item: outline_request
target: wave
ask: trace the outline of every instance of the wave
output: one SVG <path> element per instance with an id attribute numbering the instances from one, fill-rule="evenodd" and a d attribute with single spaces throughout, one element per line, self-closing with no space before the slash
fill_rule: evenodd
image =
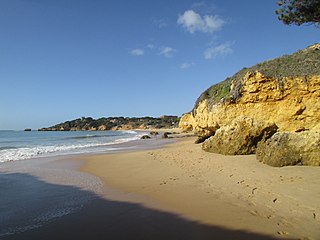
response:
<path id="1" fill-rule="evenodd" d="M 18 147 L 12 146 L 3 146 L 5 147 L 0 147 L 0 151 L 3 150 L 11 149 L 15 149 Z"/>
<path id="2" fill-rule="evenodd" d="M 126 130 L 122 132 L 125 132 L 123 133 L 132 134 L 139 134 L 135 131 L 131 130 Z"/>
<path id="3" fill-rule="evenodd" d="M 110 137 L 114 137 L 119 135 L 83 135 L 81 136 L 75 136 L 63 138 L 67 140 L 70 139 L 70 140 L 73 139 L 88 139 L 97 138 Z"/>
<path id="4" fill-rule="evenodd" d="M 96 138 L 113 137 L 117 137 L 122 135 L 116 134 L 97 134 L 93 135 L 89 134 L 85 134 L 87 135 L 74 136 L 63 138 L 66 139 L 89 139 Z M 131 130 L 128 130 L 124 131 L 119 131 L 116 133 L 127 134 L 134 135 L 139 134 L 135 131 Z"/>
<path id="5" fill-rule="evenodd" d="M 110 151 L 115 149 L 106 148 L 102 148 L 104 147 L 112 145 L 124 143 L 140 139 L 141 135 L 134 135 L 136 136 L 117 139 L 110 142 L 90 143 L 79 144 L 61 145 L 40 146 L 3 149 L 0 152 L 0 162 L 5 162 L 12 161 L 29 159 L 39 157 L 43 157 L 55 155 L 63 155 L 81 153 L 97 152 L 100 147 L 99 152 L 104 151 Z"/>

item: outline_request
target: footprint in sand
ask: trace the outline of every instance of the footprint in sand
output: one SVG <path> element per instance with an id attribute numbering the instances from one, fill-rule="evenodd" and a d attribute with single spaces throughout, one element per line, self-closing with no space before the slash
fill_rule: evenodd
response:
<path id="1" fill-rule="evenodd" d="M 252 189 L 252 193 L 253 195 L 256 189 L 257 191 L 257 187 L 256 187 Z"/>
<path id="2" fill-rule="evenodd" d="M 162 181 L 164 182 L 160 183 L 160 185 L 164 185 L 168 183 L 166 181 Z"/>
<path id="3" fill-rule="evenodd" d="M 251 213 L 249 214 L 256 216 L 260 215 L 259 214 L 256 210 L 252 210 L 248 212 Z"/>
<path id="4" fill-rule="evenodd" d="M 277 231 L 278 235 L 288 235 L 289 233 L 285 231 L 278 231 L 278 233 Z"/>
<path id="5" fill-rule="evenodd" d="M 284 219 L 282 219 L 276 224 L 279 226 L 290 227 L 290 223 Z"/>
<path id="6" fill-rule="evenodd" d="M 179 180 L 179 178 L 177 177 L 170 177 L 172 178 L 168 178 L 173 181 Z"/>

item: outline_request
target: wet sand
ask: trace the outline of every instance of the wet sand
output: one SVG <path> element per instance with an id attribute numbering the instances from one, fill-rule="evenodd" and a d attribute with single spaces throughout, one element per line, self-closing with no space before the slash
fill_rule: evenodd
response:
<path id="1" fill-rule="evenodd" d="M 188 239 L 319 239 L 320 234 L 319 225 L 320 207 L 318 203 L 320 198 L 320 167 L 297 167 L 273 168 L 257 162 L 254 155 L 248 156 L 225 156 L 207 153 L 201 150 L 201 146 L 193 144 L 194 137 L 180 138 L 176 143 L 157 149 L 150 149 L 121 153 L 91 156 L 78 156 L 70 160 L 57 160 L 47 164 L 23 168 L 15 168 L 16 172 L 1 171 L 0 182 L 7 178 L 15 179 L 11 183 L 16 201 L 30 199 L 25 209 L 31 207 L 36 211 L 40 203 L 51 206 L 54 198 L 65 205 L 65 200 L 85 199 L 80 204 L 70 205 L 79 208 L 46 222 L 42 226 L 11 235 L 0 236 L 1 239 Z M 72 174 L 68 171 L 80 167 L 81 172 Z M 25 210 L 21 207 L 22 217 Z M 22 189 L 34 189 L 28 192 Z"/>
<path id="2" fill-rule="evenodd" d="M 263 239 L 268 240 L 273 238 L 260 234 L 247 232 L 240 230 L 232 230 L 221 227 L 208 225 L 193 221 L 188 220 L 176 214 L 145 207 L 146 206 L 126 202 L 112 201 L 98 197 L 87 206 L 78 212 L 66 216 L 58 220 L 39 228 L 4 238 L 2 239 L 22 239 L 26 240 L 45 239 L 51 240 L 55 239 L 139 239 L 143 240 L 156 239 L 183 239 L 187 240 L 202 239 L 253 239 Z"/>
<path id="3" fill-rule="evenodd" d="M 274 238 L 297 239 L 320 239 L 320 207 L 319 203 L 320 195 L 320 168 L 298 166 L 294 167 L 274 168 L 260 163 L 255 159 L 255 155 L 245 156 L 226 156 L 203 152 L 200 145 L 193 144 L 195 138 L 186 138 L 161 149 L 92 157 L 85 159 L 85 163 L 81 169 L 100 178 L 106 185 L 121 190 L 126 193 L 140 194 L 148 198 L 139 202 L 148 207 L 175 214 L 187 220 L 210 226 L 237 231 L 237 230 L 270 236 Z M 117 198 L 114 200 L 124 200 Z"/>

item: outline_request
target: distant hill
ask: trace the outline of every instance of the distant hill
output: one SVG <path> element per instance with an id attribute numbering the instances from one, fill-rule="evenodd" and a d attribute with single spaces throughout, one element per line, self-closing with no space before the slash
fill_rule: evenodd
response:
<path id="1" fill-rule="evenodd" d="M 117 130 L 144 129 L 161 128 L 173 128 L 178 127 L 179 117 L 175 116 L 165 116 L 165 115 L 158 118 L 148 117 L 135 118 L 135 117 L 130 118 L 128 117 L 113 117 L 94 119 L 90 117 L 84 117 L 62 123 L 57 124 L 53 126 L 39 129 L 39 131 L 94 131 Z"/>

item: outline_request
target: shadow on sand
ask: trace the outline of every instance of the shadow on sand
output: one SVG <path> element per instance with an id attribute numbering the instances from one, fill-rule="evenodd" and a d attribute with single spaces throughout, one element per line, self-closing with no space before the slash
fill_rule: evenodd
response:
<path id="1" fill-rule="evenodd" d="M 147 208 L 139 204 L 112 201 L 104 199 L 89 191 L 85 191 L 76 187 L 59 185 L 47 183 L 31 175 L 18 173 L 0 173 L 0 191 L 1 195 L 0 200 L 0 224 L 2 231 L 9 227 L 6 218 L 11 220 L 11 228 L 15 224 L 27 224 L 36 217 L 35 212 L 40 210 L 44 212 L 49 211 L 63 209 L 67 206 L 72 210 L 73 204 L 79 205 L 84 204 L 83 207 L 74 212 L 61 217 L 58 214 L 49 221 L 43 222 L 36 228 L 22 231 L 22 232 L 4 236 L 0 236 L 0 239 L 13 240 L 17 239 L 30 240 L 44 239 L 48 240 L 55 239 L 128 239 L 153 240 L 162 239 L 169 240 L 174 239 L 189 240 L 194 239 L 198 240 L 213 239 L 237 239 L 254 240 L 261 239 L 265 240 L 274 239 L 273 237 L 237 230 L 232 230 L 214 226 L 205 225 L 182 218 L 177 215 Z M 81 201 L 75 201 L 81 199 L 85 201 Z M 39 212 L 40 215 L 44 213 Z"/>

